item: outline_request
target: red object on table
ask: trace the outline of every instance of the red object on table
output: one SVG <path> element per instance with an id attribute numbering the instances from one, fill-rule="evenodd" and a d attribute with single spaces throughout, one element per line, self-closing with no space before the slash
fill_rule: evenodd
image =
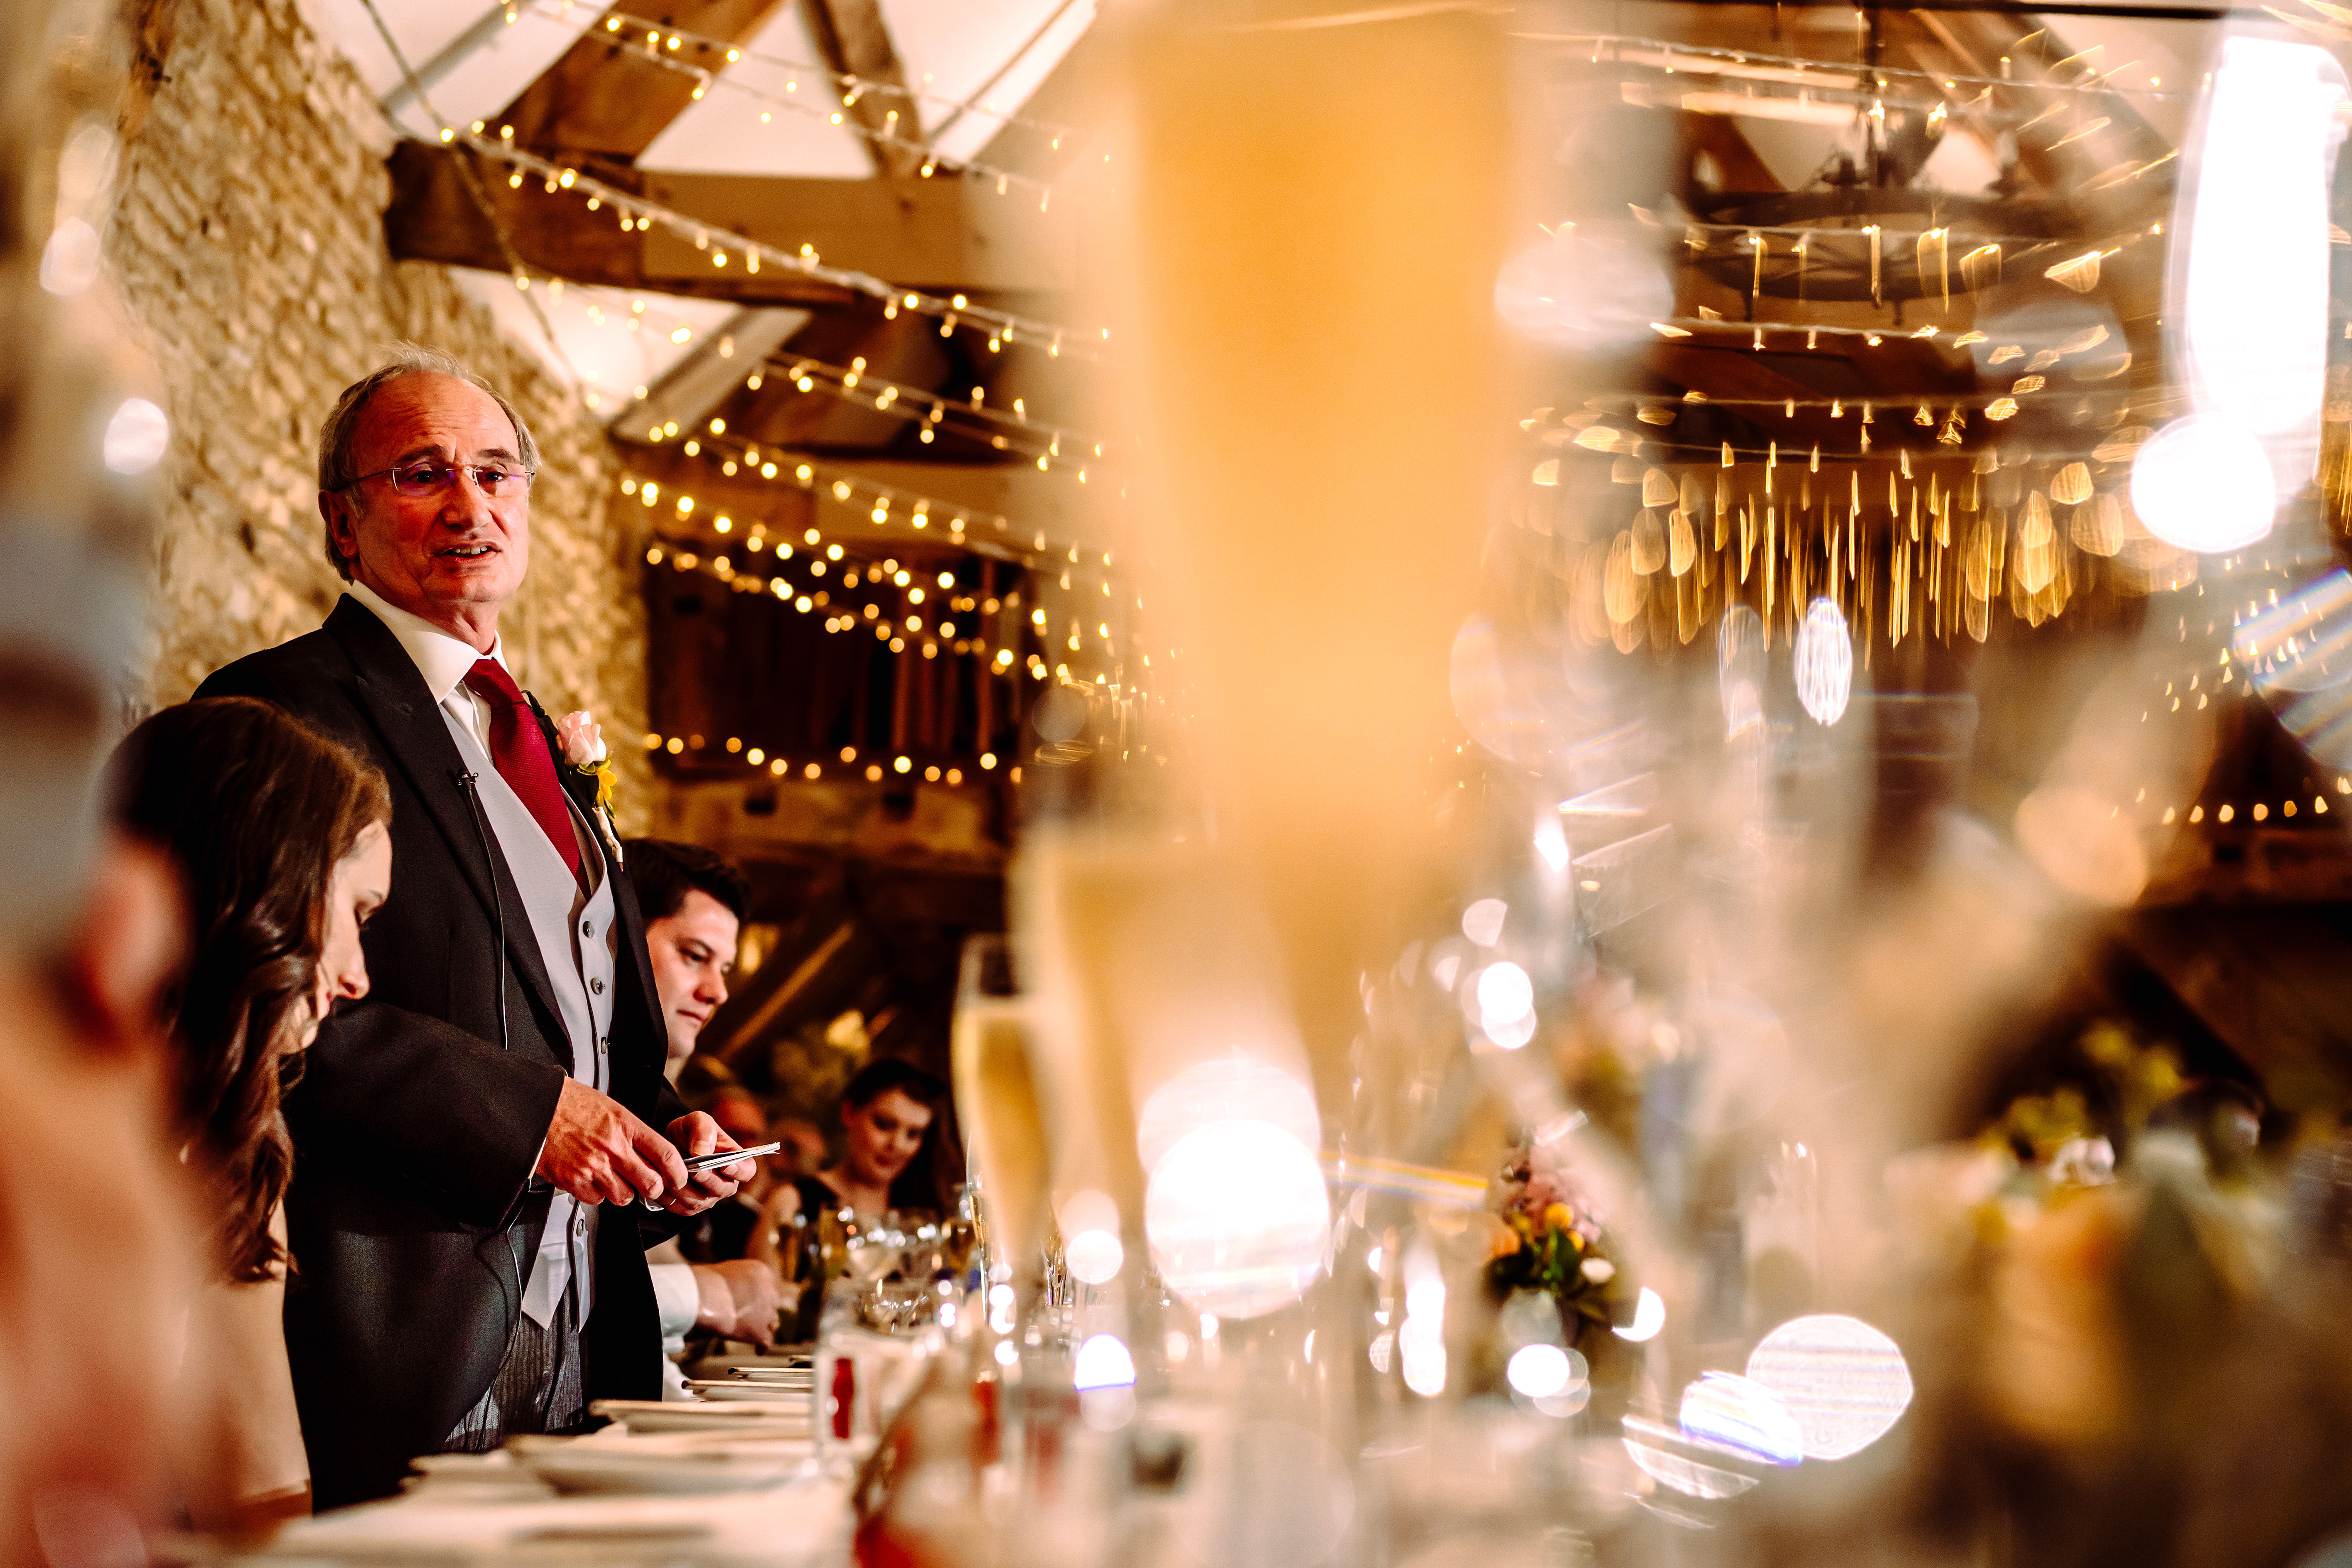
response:
<path id="1" fill-rule="evenodd" d="M 855 1363 L 853 1358 L 844 1354 L 835 1359 L 830 1394 L 833 1436 L 845 1442 L 851 1435 L 852 1412 L 856 1390 Z"/>

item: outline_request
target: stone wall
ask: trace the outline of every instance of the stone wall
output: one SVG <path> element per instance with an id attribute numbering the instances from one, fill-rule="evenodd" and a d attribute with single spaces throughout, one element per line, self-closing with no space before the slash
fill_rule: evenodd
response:
<path id="1" fill-rule="evenodd" d="M 211 668 L 314 627 L 332 605 L 341 584 L 324 557 L 314 482 L 316 430 L 336 395 L 403 339 L 454 351 L 509 394 L 532 426 L 544 463 L 532 496 L 532 563 L 527 587 L 501 620 L 510 663 L 551 712 L 589 707 L 603 721 L 622 773 L 617 808 L 625 832 L 649 824 L 653 779 L 636 740 L 646 729 L 645 625 L 635 565 L 641 545 L 624 508 L 608 508 L 616 458 L 601 428 L 530 353 L 504 339 L 443 267 L 391 259 L 383 235 L 389 131 L 356 73 L 302 21 L 294 0 L 152 0 L 166 24 L 149 27 L 162 67 L 145 111 L 127 135 L 107 257 L 159 374 L 173 430 L 155 562 L 155 620 L 143 703 L 179 701 Z"/>

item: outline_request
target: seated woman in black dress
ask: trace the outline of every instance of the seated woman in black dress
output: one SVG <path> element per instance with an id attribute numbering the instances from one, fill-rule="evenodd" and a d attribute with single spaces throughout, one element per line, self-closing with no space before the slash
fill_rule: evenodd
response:
<path id="1" fill-rule="evenodd" d="M 843 1156 L 814 1173 L 779 1183 L 766 1200 L 748 1255 L 773 1266 L 784 1286 L 790 1338 L 805 1339 L 814 1331 L 820 1292 L 806 1287 L 824 1277 L 819 1252 L 820 1216 L 849 1210 L 858 1226 L 873 1226 L 887 1213 L 945 1217 L 955 1211 L 943 1118 L 950 1099 L 941 1080 L 901 1060 L 874 1060 L 853 1076 L 843 1093 L 841 1116 L 845 1136 Z"/>
<path id="2" fill-rule="evenodd" d="M 844 1089 L 840 1114 L 845 1135 L 843 1155 L 814 1174 L 796 1177 L 788 1186 L 797 1198 L 800 1216 L 810 1217 L 827 1210 L 852 1209 L 862 1225 L 872 1225 L 890 1211 L 943 1215 L 953 1212 L 954 1203 L 940 1152 L 940 1112 L 949 1101 L 946 1086 L 938 1079 L 901 1060 L 885 1059 L 871 1062 L 854 1075 Z"/>

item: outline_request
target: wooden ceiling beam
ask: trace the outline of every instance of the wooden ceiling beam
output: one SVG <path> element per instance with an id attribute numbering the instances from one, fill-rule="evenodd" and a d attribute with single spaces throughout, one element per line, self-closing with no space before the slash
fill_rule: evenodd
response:
<path id="1" fill-rule="evenodd" d="M 785 0 L 628 0 L 609 9 L 496 118 L 484 122 L 492 135 L 510 124 L 517 144 L 545 154 L 621 164 L 632 164 L 695 100 L 697 79 L 690 74 L 646 58 L 647 35 L 659 35 L 667 58 L 718 74 L 727 69 L 724 47 L 747 43 L 763 28 Z M 689 33 L 709 42 L 682 42 L 676 51 L 666 48 L 668 37 Z M 606 25 L 615 19 L 623 25 L 616 32 Z"/>
<path id="2" fill-rule="evenodd" d="M 405 141 L 395 147 L 388 162 L 394 194 L 383 216 L 387 246 L 394 258 L 509 272 L 516 259 L 530 269 L 577 283 L 727 299 L 749 305 L 843 306 L 863 296 L 781 268 L 749 276 L 737 267 L 723 274 L 707 266 L 693 276 L 647 266 L 648 233 L 623 233 L 610 209 L 591 213 L 576 195 L 550 196 L 532 179 L 512 188 L 505 166 L 462 150 Z M 499 241 L 502 225 L 518 255 L 510 259 Z M 486 199 L 498 222 L 482 209 Z"/>
<path id="3" fill-rule="evenodd" d="M 865 146 L 877 174 L 887 179 L 917 174 L 924 162 L 919 145 L 922 133 L 916 102 L 905 92 L 903 71 L 875 0 L 803 0 L 803 18 L 827 65 L 837 73 L 856 76 L 859 85 L 841 94 L 845 114 L 867 132 Z M 740 232 L 748 232 L 772 211 L 764 190 L 740 212 L 728 207 L 716 192 L 702 193 L 694 210 Z M 650 265 L 677 265 L 698 274 L 710 265 L 701 251 L 688 252 L 686 242 L 657 228 L 648 239 L 647 256 Z M 722 368 L 713 345 L 706 340 L 670 373 L 669 381 L 706 381 Z M 860 268 L 897 282 L 913 275 L 905 267 L 884 264 Z M 850 318 L 863 322 L 874 320 L 866 312 L 855 312 Z M 804 241 L 823 256 L 825 250 L 813 238 Z M 675 205 L 669 193 L 654 197 Z M 888 258 L 903 264 L 909 257 Z"/>
<path id="4" fill-rule="evenodd" d="M 923 164 L 926 139 L 917 101 L 908 90 L 903 65 L 897 54 L 877 0 L 799 0 L 800 11 L 823 62 L 836 74 L 855 78 L 859 86 L 841 94 L 845 114 L 868 134 L 861 139 L 877 174 L 887 178 L 912 174 Z"/>
<path id="5" fill-rule="evenodd" d="M 845 179 L 647 173 L 643 178 L 646 198 L 796 255 L 805 244 L 827 265 L 862 271 L 907 286 L 975 293 L 1070 290 L 1077 284 L 1076 225 L 1069 204 L 1043 212 L 1034 201 L 998 195 L 984 182 L 956 177 Z M 710 260 L 690 240 L 657 226 L 646 236 L 647 266 L 687 275 L 711 269 Z"/>
<path id="6" fill-rule="evenodd" d="M 827 390 L 800 394 L 782 374 L 768 376 L 760 393 L 741 393 L 728 417 L 730 429 L 764 446 L 780 445 L 810 450 L 889 447 L 916 441 L 913 426 L 899 415 L 876 411 L 869 399 L 842 397 Z M 791 338 L 777 357 L 799 356 L 843 367 L 862 361 L 873 381 L 934 388 L 957 369 L 951 342 L 940 340 L 928 319 L 902 313 L 897 320 L 840 312 L 812 322 Z"/>
<path id="7" fill-rule="evenodd" d="M 1076 283 L 1076 241 L 1066 214 L 1048 214 L 958 179 L 861 180 L 679 174 L 622 174 L 603 176 L 652 202 L 793 254 L 807 243 L 826 264 L 930 290 L 990 295 L 1066 291 Z M 733 300 L 748 304 L 842 304 L 863 296 L 773 264 L 750 274 L 736 256 L 722 269 L 707 251 L 662 226 L 624 234 L 612 209 L 590 212 L 577 192 L 550 194 L 530 175 L 513 187 L 505 163 L 462 150 L 414 142 L 398 144 L 389 161 L 394 193 L 384 216 L 387 240 L 394 257 L 508 271 L 496 230 L 466 179 L 466 162 L 526 264 L 572 281 Z"/>

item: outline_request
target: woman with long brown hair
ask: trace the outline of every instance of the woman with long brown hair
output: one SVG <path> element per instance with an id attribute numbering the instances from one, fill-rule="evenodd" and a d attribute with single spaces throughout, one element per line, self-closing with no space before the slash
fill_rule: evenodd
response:
<path id="1" fill-rule="evenodd" d="M 184 1376 L 190 1384 L 192 1419 L 177 1468 L 192 1521 L 199 1529 L 240 1532 L 308 1510 L 310 1483 L 279 1321 L 288 1271 L 281 1206 L 291 1172 L 292 1148 L 279 1103 L 301 1053 L 337 999 L 362 996 L 368 984 L 359 931 L 390 891 L 389 793 L 381 773 L 271 705 L 245 698 L 190 701 L 153 715 L 126 736 L 109 770 L 116 827 L 168 855 L 180 877 L 187 952 L 159 1019 L 173 1046 L 173 1129 L 208 1219 L 213 1280 L 193 1309 Z"/>

